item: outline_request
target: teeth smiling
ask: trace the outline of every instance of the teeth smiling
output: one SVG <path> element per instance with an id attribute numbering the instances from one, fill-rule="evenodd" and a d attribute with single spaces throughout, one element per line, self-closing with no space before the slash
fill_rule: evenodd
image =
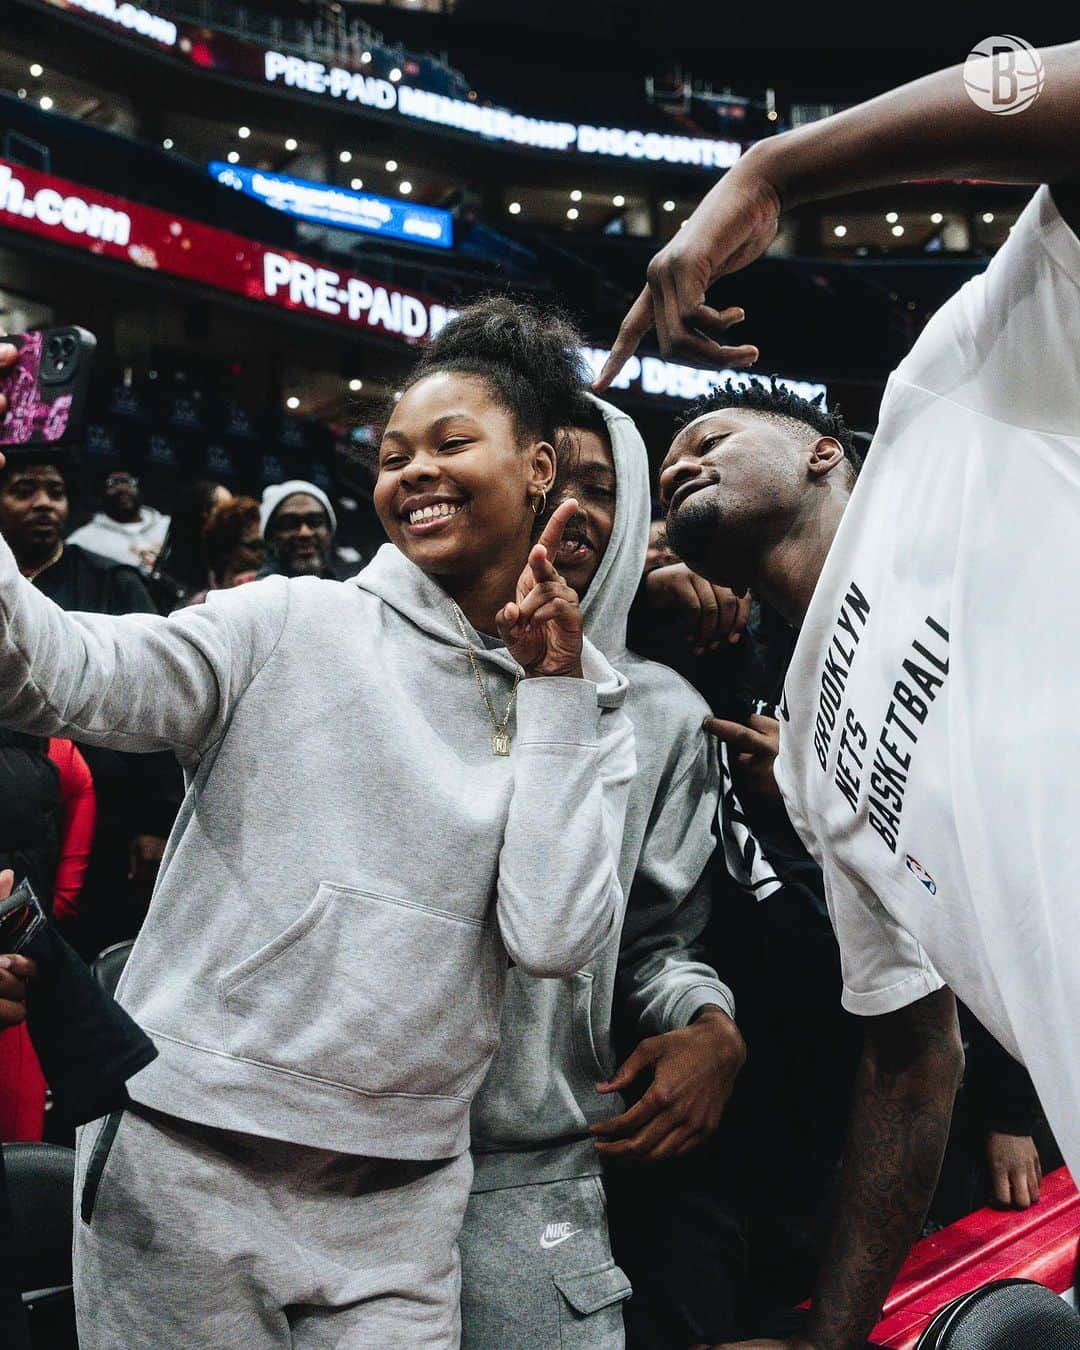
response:
<path id="1" fill-rule="evenodd" d="M 408 519 L 410 524 L 417 524 L 454 515 L 462 509 L 461 505 L 452 505 L 448 503 L 440 503 L 434 506 L 425 507 L 409 513 Z"/>

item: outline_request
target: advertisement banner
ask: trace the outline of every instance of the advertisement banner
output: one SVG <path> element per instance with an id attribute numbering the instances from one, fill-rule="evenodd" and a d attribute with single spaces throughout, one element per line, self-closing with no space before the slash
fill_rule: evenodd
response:
<path id="1" fill-rule="evenodd" d="M 334 65 L 271 48 L 188 22 L 163 20 L 124 0 L 37 0 L 90 20 L 204 70 L 396 119 L 421 122 L 489 143 L 587 158 L 600 157 L 713 171 L 730 168 L 742 154 L 740 142 L 654 130 L 602 126 L 534 117 L 457 98 L 369 73 L 365 68 Z"/>
<path id="2" fill-rule="evenodd" d="M 148 270 L 188 279 L 252 300 L 349 324 L 409 342 L 419 342 L 436 333 L 453 311 L 425 297 L 358 274 L 329 267 L 286 250 L 271 248 L 253 240 L 0 160 L 0 229 L 12 229 Z"/>
<path id="3" fill-rule="evenodd" d="M 316 181 L 215 161 L 209 164 L 209 172 L 219 183 L 245 193 L 271 207 L 308 222 L 374 234 L 407 242 L 448 249 L 453 246 L 453 216 L 449 211 L 342 188 Z"/>
<path id="4" fill-rule="evenodd" d="M 353 326 L 410 343 L 420 343 L 434 335 L 457 311 L 425 297 L 359 274 L 344 271 L 191 220 L 0 160 L 0 231 L 13 230 L 143 269 L 190 280 L 255 301 Z M 631 357 L 613 384 L 616 390 L 677 402 L 698 398 L 719 383 L 747 381 L 746 372 L 703 370 L 649 355 Z M 756 374 L 754 378 L 775 379 L 807 399 L 826 393 L 824 384 Z M 595 377 L 607 359 L 608 350 L 586 347 L 582 354 Z"/>

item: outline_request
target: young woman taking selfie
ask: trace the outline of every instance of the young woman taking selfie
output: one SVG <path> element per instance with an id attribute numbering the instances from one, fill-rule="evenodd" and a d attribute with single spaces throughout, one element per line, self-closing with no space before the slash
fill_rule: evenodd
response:
<path id="1" fill-rule="evenodd" d="M 147 920 L 120 985 L 120 1001 L 154 1039 L 160 1057 L 130 1082 L 131 1108 L 82 1130 L 78 1148 L 75 1276 L 81 1346 L 192 1344 L 307 1347 L 346 1344 L 456 1345 L 459 1269 L 455 1243 L 470 1186 L 468 1106 L 493 1054 L 507 962 L 537 976 L 565 976 L 585 963 L 618 925 L 622 900 L 614 865 L 634 749 L 620 679 L 583 638 L 577 598 L 552 567 L 570 503 L 531 541 L 556 470 L 555 429 L 544 416 L 582 383 L 574 358 L 539 359 L 538 316 L 510 304 L 492 318 L 505 349 L 500 360 L 421 366 L 390 414 L 381 444 L 374 501 L 390 542 L 352 583 L 276 578 L 223 592 L 169 618 L 65 614 L 32 588 L 0 541 L 0 724 L 130 751 L 175 750 L 189 781 Z"/>

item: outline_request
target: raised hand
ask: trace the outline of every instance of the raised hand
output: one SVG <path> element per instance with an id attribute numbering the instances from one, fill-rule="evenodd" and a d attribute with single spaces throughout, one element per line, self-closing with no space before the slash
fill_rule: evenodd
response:
<path id="1" fill-rule="evenodd" d="M 6 369 L 16 363 L 18 356 L 18 349 L 9 343 L 0 343 L 0 369 Z M 7 397 L 0 393 L 0 416 L 7 412 Z M 0 452 L 0 470 L 4 466 L 7 458 Z"/>
<path id="2" fill-rule="evenodd" d="M 737 368 L 748 366 L 758 359 L 758 349 L 752 345 L 728 346 L 717 340 L 728 328 L 745 317 L 740 309 L 729 308 L 719 311 L 706 303 L 706 292 L 718 278 L 748 265 L 766 251 L 776 235 L 781 208 L 779 193 L 760 167 L 760 159 L 751 152 L 736 164 L 708 193 L 684 226 L 649 263 L 646 286 L 622 322 L 610 356 L 593 387 L 599 391 L 605 390 L 651 328 L 655 327 L 661 352 L 707 366 Z"/>
<path id="3" fill-rule="evenodd" d="M 677 561 L 653 569 L 646 573 L 644 587 L 646 600 L 653 611 L 669 613 L 678 621 L 696 655 L 703 655 L 706 650 L 715 652 L 725 643 L 738 643 L 751 617 L 751 599 L 748 592 L 740 596 L 728 588 L 710 582 L 693 571 L 683 562 Z"/>
<path id="4" fill-rule="evenodd" d="M 496 619 L 498 629 L 510 655 L 524 668 L 527 676 L 582 676 L 581 658 L 583 639 L 583 622 L 577 594 L 567 584 L 549 560 L 557 555 L 566 525 L 578 510 L 577 500 L 570 499 L 558 505 L 530 553 L 528 561 L 517 583 L 516 599 L 503 607 Z"/>

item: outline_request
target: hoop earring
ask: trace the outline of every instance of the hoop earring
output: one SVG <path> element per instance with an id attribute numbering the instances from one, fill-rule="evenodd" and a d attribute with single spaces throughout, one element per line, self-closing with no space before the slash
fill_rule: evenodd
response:
<path id="1" fill-rule="evenodd" d="M 539 497 L 533 500 L 533 511 L 535 516 L 538 517 L 543 513 L 546 508 L 547 498 L 548 494 L 546 489 L 541 487 Z"/>

